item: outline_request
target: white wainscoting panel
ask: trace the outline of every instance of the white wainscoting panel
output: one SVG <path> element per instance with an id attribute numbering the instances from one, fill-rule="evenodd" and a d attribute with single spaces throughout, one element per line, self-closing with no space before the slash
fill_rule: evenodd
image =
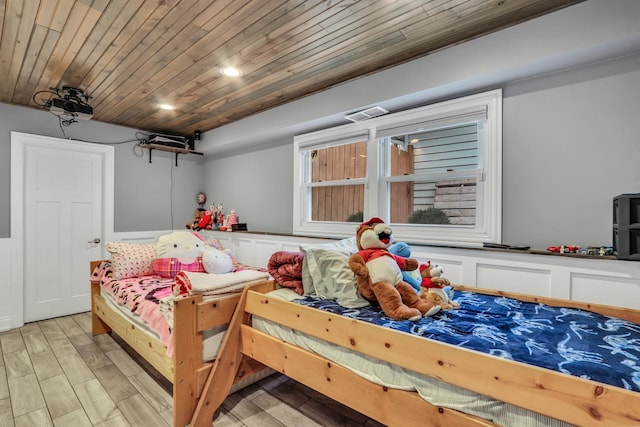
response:
<path id="1" fill-rule="evenodd" d="M 0 280 L 0 295 L 4 295 L 0 300 L 0 332 L 9 330 L 20 325 L 14 325 L 14 318 L 15 316 L 13 306 L 14 294 L 18 289 L 22 289 L 22 286 L 13 286 L 13 277 L 11 247 L 11 238 L 0 239 L 0 269 L 3 273 L 4 280 Z"/>
<path id="2" fill-rule="evenodd" d="M 291 252 L 300 252 L 300 244 L 296 243 L 282 242 L 282 246 L 281 249 L 282 251 Z"/>
<path id="3" fill-rule="evenodd" d="M 453 283 L 474 287 L 479 287 L 544 296 L 635 308 L 640 308 L 640 262 L 606 259 L 537 254 L 515 251 L 500 251 L 411 245 L 412 256 L 420 262 L 430 261 L 443 267 L 445 276 Z M 266 267 L 270 256 L 276 251 L 298 251 L 301 244 L 330 242 L 335 240 L 260 233 L 206 231 L 207 236 L 219 239 L 223 246 L 232 250 L 236 258 L 242 263 Z M 116 240 L 135 242 L 151 242 L 170 231 L 115 233 Z M 0 253 L 10 251 L 0 243 Z M 0 310 L 0 326 L 4 314 Z"/>
<path id="4" fill-rule="evenodd" d="M 622 278 L 618 278 L 601 275 L 576 273 L 571 275 L 570 280 L 571 299 L 575 300 L 584 301 L 600 304 L 617 306 L 621 305 L 621 297 L 625 299 L 625 306 L 636 309 L 640 309 L 640 285 L 637 280 Z"/>
<path id="5" fill-rule="evenodd" d="M 476 266 L 476 279 L 477 287 L 522 293 L 540 296 L 551 296 L 551 272 L 547 269 L 539 269 L 516 267 L 494 264 L 478 263 Z"/>

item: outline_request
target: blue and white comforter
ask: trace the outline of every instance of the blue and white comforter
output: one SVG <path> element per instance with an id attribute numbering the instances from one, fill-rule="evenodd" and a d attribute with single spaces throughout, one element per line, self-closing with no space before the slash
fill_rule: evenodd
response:
<path id="1" fill-rule="evenodd" d="M 345 308 L 335 302 L 307 296 L 295 301 L 298 303 L 420 336 L 504 358 L 558 371 L 635 391 L 640 391 L 640 325 L 619 319 L 577 309 L 552 307 L 544 304 L 524 302 L 503 297 L 464 292 L 457 292 L 454 299 L 461 305 L 460 309 L 442 312 L 434 316 L 416 321 L 395 321 L 385 316 L 378 308 L 368 307 L 355 309 Z"/>

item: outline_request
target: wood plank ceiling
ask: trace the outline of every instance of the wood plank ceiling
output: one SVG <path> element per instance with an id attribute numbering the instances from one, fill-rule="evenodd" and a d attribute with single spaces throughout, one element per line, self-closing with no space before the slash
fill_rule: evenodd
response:
<path id="1" fill-rule="evenodd" d="M 432 52 L 542 15 L 579 2 L 575 0 L 359 0 L 0 0 L 0 102 L 40 108 L 34 100 L 36 92 L 67 86 L 79 88 L 92 98 L 88 101 L 94 110 L 94 120 L 154 131 L 188 135 L 196 130 L 205 131 L 356 78 L 426 55 Z M 238 78 L 224 77 L 219 70 L 227 66 L 237 67 L 244 73 Z M 160 102 L 176 105 L 174 111 L 159 110 Z M 35 100 L 42 103 L 42 92 Z"/>

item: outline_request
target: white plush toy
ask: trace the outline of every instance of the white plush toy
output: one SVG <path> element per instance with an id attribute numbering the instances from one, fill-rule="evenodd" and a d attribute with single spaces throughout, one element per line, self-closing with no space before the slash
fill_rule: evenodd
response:
<path id="1" fill-rule="evenodd" d="M 182 263 L 187 264 L 193 263 L 200 254 L 201 250 L 206 246 L 205 242 L 191 231 L 175 231 L 169 234 L 161 236 L 158 241 L 156 248 L 156 258 L 174 258 Z"/>
<path id="2" fill-rule="evenodd" d="M 169 278 L 173 278 L 180 271 L 203 272 L 205 271 L 200 257 L 200 253 L 206 244 L 203 240 L 193 233 L 189 231 L 176 231 L 160 237 L 156 247 L 156 258 L 153 263 L 153 268 L 154 272 L 162 277 Z"/>
<path id="3" fill-rule="evenodd" d="M 207 273 L 212 273 L 217 274 L 228 273 L 233 270 L 233 261 L 230 249 L 220 250 L 212 247 L 208 247 L 201 252 L 202 261 L 204 268 Z"/>

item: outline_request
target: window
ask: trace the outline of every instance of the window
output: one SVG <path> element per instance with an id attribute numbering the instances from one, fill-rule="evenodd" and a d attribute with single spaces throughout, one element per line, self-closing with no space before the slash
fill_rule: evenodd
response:
<path id="1" fill-rule="evenodd" d="M 294 234 L 339 238 L 354 236 L 356 225 L 373 216 L 380 217 L 392 225 L 395 239 L 412 243 L 475 246 L 481 246 L 483 242 L 501 242 L 501 90 L 488 92 L 299 136 L 294 139 Z"/>

